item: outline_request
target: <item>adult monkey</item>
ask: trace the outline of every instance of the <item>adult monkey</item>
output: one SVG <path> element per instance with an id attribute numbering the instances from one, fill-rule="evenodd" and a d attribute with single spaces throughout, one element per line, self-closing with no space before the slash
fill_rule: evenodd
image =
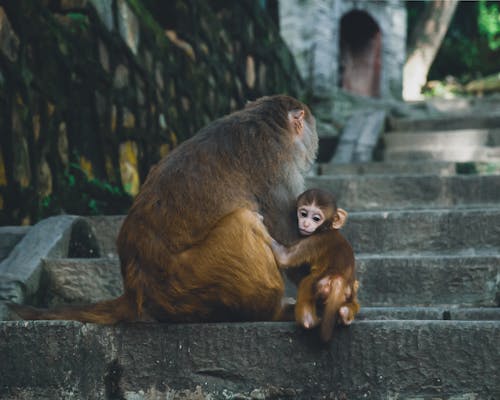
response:
<path id="1" fill-rule="evenodd" d="M 291 97 L 280 95 L 260 98 L 243 109 L 213 122 L 174 150 L 151 170 L 120 230 L 117 243 L 124 283 L 124 294 L 115 299 L 85 306 L 44 311 L 23 306 L 11 306 L 24 319 L 73 319 L 85 322 L 111 323 L 149 319 L 180 322 L 201 321 L 269 320 L 282 318 L 281 301 L 285 287 L 270 246 L 272 240 L 265 226 L 277 241 L 288 244 L 296 233 L 293 217 L 296 196 L 303 191 L 303 174 L 312 166 L 317 150 L 317 137 L 314 118 L 305 105 Z"/>

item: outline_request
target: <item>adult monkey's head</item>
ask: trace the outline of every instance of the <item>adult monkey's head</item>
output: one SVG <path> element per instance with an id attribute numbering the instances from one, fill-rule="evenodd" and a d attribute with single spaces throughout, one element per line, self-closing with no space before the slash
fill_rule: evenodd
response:
<path id="1" fill-rule="evenodd" d="M 308 107 L 304 104 L 292 97 L 284 95 L 277 95 L 262 97 L 253 102 L 249 102 L 245 107 L 245 111 L 255 109 L 262 116 L 268 116 L 270 121 L 286 129 L 287 131 L 292 133 L 292 152 L 295 165 L 298 167 L 301 173 L 307 172 L 313 164 L 316 157 L 318 146 L 318 136 L 316 132 L 316 124 L 315 119 Z"/>

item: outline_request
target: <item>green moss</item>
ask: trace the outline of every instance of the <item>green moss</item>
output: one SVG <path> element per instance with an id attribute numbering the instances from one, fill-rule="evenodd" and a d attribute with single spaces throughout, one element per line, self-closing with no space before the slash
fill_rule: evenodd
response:
<path id="1" fill-rule="evenodd" d="M 72 25 L 73 31 L 77 31 L 78 29 L 83 30 L 87 30 L 89 27 L 89 20 L 87 15 L 80 13 L 68 13 L 67 15 L 74 23 L 73 27 Z"/>
<path id="2" fill-rule="evenodd" d="M 132 200 L 130 196 L 122 189 L 107 182 L 97 179 L 88 179 L 86 173 L 76 164 L 71 164 L 69 169 L 65 171 L 58 184 L 60 190 L 56 193 L 45 197 L 40 201 L 40 215 L 44 217 L 60 213 L 62 211 L 69 213 L 80 215 L 92 215 L 116 213 L 126 213 L 131 204 Z"/>
<path id="3" fill-rule="evenodd" d="M 155 45 L 162 49 L 169 47 L 169 43 L 165 36 L 165 32 L 156 21 L 151 14 L 143 5 L 140 0 L 126 0 L 132 10 L 136 15 L 139 19 L 142 26 L 143 24 L 147 33 L 148 29 L 153 35 L 155 39 Z"/>

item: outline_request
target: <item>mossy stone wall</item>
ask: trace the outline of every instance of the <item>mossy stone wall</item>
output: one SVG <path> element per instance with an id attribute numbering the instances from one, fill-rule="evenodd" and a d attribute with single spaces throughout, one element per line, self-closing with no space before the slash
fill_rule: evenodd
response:
<path id="1" fill-rule="evenodd" d="M 285 93 L 301 97 L 301 83 L 293 58 L 281 39 L 277 28 L 258 1 L 200 0 L 155 2 L 134 0 L 4 0 L 0 5 L 0 224 L 28 224 L 46 216 L 62 212 L 80 214 L 125 213 L 153 164 L 208 122 L 243 106 L 246 101 L 268 94 Z"/>

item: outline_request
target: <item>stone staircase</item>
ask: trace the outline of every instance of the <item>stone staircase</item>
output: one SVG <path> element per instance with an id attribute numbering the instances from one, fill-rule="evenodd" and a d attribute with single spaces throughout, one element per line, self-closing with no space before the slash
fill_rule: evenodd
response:
<path id="1" fill-rule="evenodd" d="M 361 287 L 359 293 L 362 309 L 353 326 L 339 328 L 330 344 L 320 344 L 317 332 L 305 332 L 291 323 L 188 324 L 130 324 L 109 327 L 62 321 L 0 321 L 0 399 L 72 398 L 77 399 L 448 399 L 452 400 L 500 399 L 500 173 L 496 174 L 496 130 L 500 122 L 493 118 L 464 118 L 460 126 L 453 118 L 430 121 L 395 120 L 383 138 L 385 159 L 381 162 L 343 165 L 320 164 L 317 176 L 308 177 L 307 186 L 328 188 L 336 193 L 339 205 L 351 213 L 345 231 L 355 250 Z M 122 216 L 86 218 L 65 216 L 46 219 L 29 230 L 0 265 L 0 298 L 50 305 L 93 301 L 120 293 L 119 266 L 113 246 Z M 5 309 L 0 309 L 4 320 L 10 317 Z M 456 139 L 453 146 L 446 145 L 452 136 Z M 475 171 L 467 176 L 456 171 Z"/>

